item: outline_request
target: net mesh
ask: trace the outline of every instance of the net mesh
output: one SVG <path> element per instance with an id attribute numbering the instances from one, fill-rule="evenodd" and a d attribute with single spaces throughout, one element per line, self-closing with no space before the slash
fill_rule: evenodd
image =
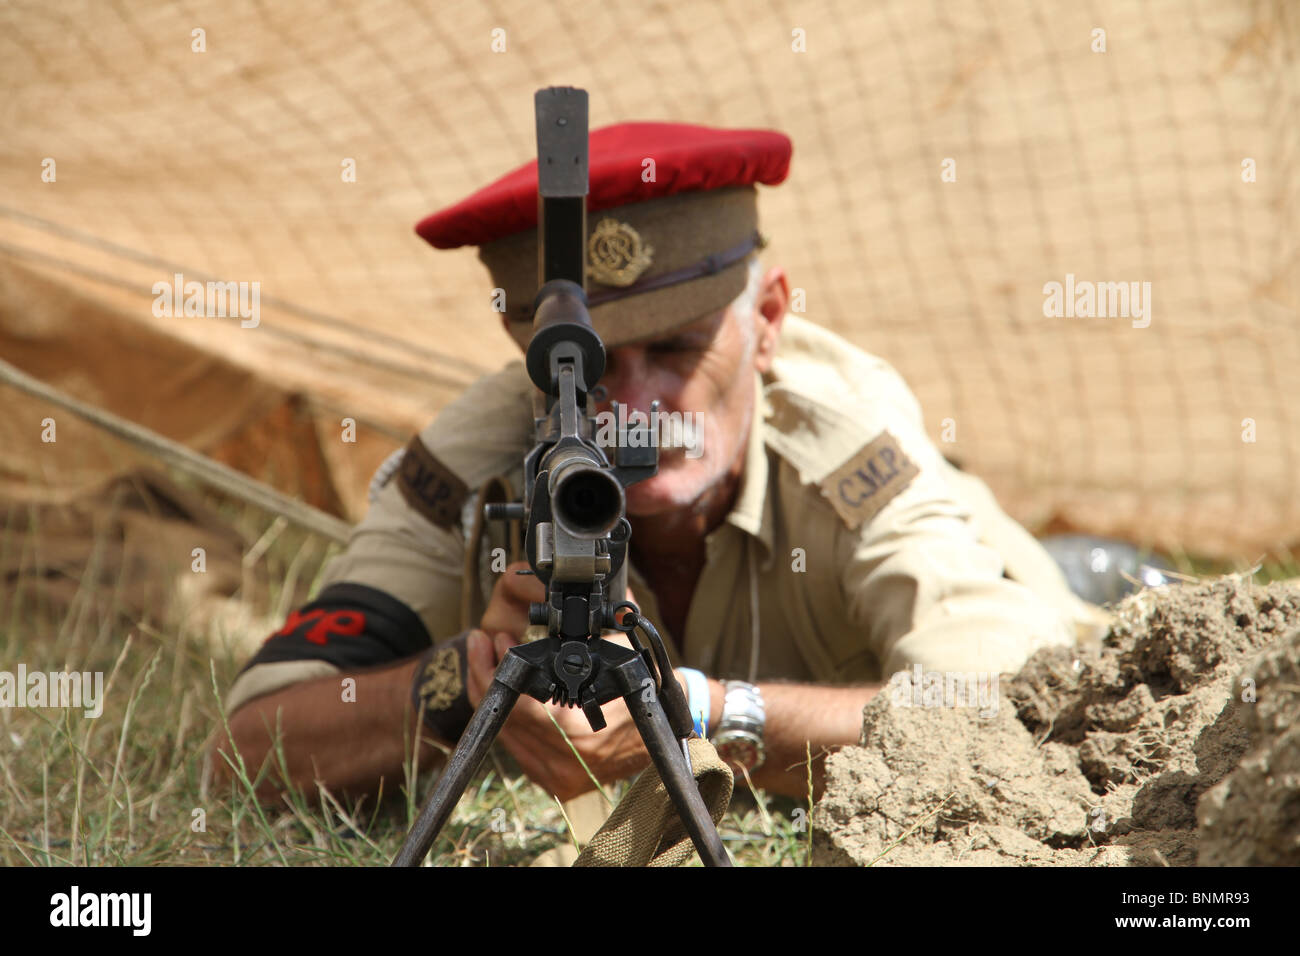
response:
<path id="1" fill-rule="evenodd" d="M 533 155 L 532 91 L 556 83 L 588 88 L 593 126 L 635 118 L 782 129 L 796 144 L 790 180 L 761 196 L 766 263 L 784 265 L 807 317 L 892 362 L 916 391 L 939 447 L 991 483 L 1006 509 L 1035 530 L 1078 528 L 1208 555 L 1253 557 L 1300 543 L 1300 425 L 1292 393 L 1300 357 L 1296 177 L 1299 9 L 1287 1 L 1158 0 L 1146 3 L 737 2 L 372 2 L 361 5 L 188 0 L 167 4 L 10 2 L 0 7 L 0 64 L 6 111 L 0 166 L 0 343 L 12 354 L 38 340 L 52 382 L 207 448 L 227 447 L 239 421 L 201 427 L 173 411 L 212 400 L 211 389 L 172 387 L 162 407 L 140 409 L 142 357 L 129 378 L 85 374 L 134 351 L 133 327 L 283 392 L 304 395 L 344 513 L 357 517 L 373 467 L 470 381 L 517 354 L 490 311 L 488 281 L 472 250 L 434 252 L 413 236 L 413 223 Z M 245 329 L 237 318 L 155 316 L 153 283 L 183 278 L 260 283 L 261 323 Z M 1073 282 L 1151 283 L 1145 318 L 1044 316 L 1045 284 Z M 5 390 L 6 475 L 18 481 L 59 481 L 30 406 Z M 355 420 L 358 441 L 342 440 L 344 417 Z"/>

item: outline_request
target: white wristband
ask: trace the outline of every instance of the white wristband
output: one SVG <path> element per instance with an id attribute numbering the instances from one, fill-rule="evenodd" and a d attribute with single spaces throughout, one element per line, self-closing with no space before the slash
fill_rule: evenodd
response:
<path id="1" fill-rule="evenodd" d="M 707 679 L 701 671 L 691 668 L 678 668 L 677 672 L 685 678 L 687 688 L 688 706 L 694 725 L 695 732 L 703 739 L 707 739 L 708 722 L 711 706 L 711 696 Z"/>

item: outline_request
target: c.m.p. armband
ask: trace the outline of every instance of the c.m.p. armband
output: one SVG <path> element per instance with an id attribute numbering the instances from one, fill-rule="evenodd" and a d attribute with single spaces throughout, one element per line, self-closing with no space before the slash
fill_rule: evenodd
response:
<path id="1" fill-rule="evenodd" d="M 347 671 L 369 668 L 411 657 L 430 646 L 431 639 L 421 619 L 410 607 L 385 592 L 358 583 L 340 582 L 324 588 L 312 601 L 291 613 L 283 627 L 271 635 L 245 667 L 244 672 L 259 664 L 298 660 L 320 660 Z"/>

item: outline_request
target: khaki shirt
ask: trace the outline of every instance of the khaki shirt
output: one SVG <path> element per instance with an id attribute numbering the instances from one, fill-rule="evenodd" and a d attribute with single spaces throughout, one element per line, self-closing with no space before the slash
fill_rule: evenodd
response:
<path id="1" fill-rule="evenodd" d="M 706 537 L 706 556 L 681 635 L 667 631 L 651 589 L 630 563 L 628 581 L 644 612 L 665 637 L 675 662 L 717 678 L 848 683 L 879 681 L 919 663 L 927 671 L 1015 672 L 1038 647 L 1069 644 L 1094 620 L 1095 609 L 1073 596 L 1054 562 L 1032 537 L 1001 510 L 983 482 L 950 466 L 926 435 L 919 404 L 892 366 L 799 317 L 788 314 L 770 373 L 755 377 L 756 403 L 739 493 L 729 516 Z M 385 484 L 342 553 L 327 566 L 322 584 L 358 582 L 391 594 L 418 614 L 436 643 L 461 631 L 461 594 L 466 542 L 474 511 L 474 491 L 495 475 L 507 475 L 516 499 L 521 496 L 522 458 L 533 444 L 532 386 L 520 361 L 476 382 L 420 434 L 456 495 L 441 494 L 438 508 L 413 509 L 396 476 Z M 327 662 L 289 662 L 258 665 L 239 676 L 227 702 L 230 708 L 291 683 L 336 672 Z M 477 624 L 496 576 L 489 565 L 502 533 L 489 529 L 480 554 L 480 586 L 470 620 Z"/>

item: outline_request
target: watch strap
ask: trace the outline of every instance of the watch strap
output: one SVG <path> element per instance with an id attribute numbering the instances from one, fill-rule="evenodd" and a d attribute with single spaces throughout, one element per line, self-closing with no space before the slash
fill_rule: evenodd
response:
<path id="1" fill-rule="evenodd" d="M 692 668 L 677 668 L 678 672 L 684 677 L 687 687 L 688 708 L 693 721 L 695 733 L 702 739 L 707 739 L 709 715 L 711 710 L 711 693 L 706 676 L 699 670 Z"/>

